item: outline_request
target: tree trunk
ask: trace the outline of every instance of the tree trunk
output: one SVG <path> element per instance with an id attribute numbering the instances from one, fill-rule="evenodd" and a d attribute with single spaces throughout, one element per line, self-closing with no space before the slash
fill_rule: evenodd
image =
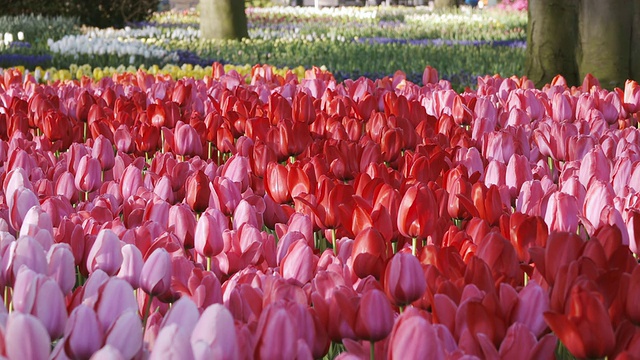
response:
<path id="1" fill-rule="evenodd" d="M 582 0 L 579 9 L 579 29 L 580 39 L 576 55 L 579 71 L 579 80 L 589 72 L 598 79 L 603 87 L 611 89 L 615 87 L 623 87 L 625 81 L 630 75 L 630 64 L 631 24 L 632 16 L 630 10 L 633 4 L 631 0 Z"/>
<path id="2" fill-rule="evenodd" d="M 578 84 L 578 70 L 575 51 L 578 40 L 577 0 L 530 0 L 528 7 L 528 17 L 527 48 L 525 70 L 528 77 L 539 87 L 550 82 L 557 74 L 562 74 L 569 84 Z"/>
<path id="3" fill-rule="evenodd" d="M 457 0 L 435 0 L 434 3 L 434 8 L 439 9 L 445 9 L 455 7 L 458 5 L 457 2 Z"/>
<path id="4" fill-rule="evenodd" d="M 630 55 L 630 77 L 636 81 L 640 81 L 640 0 L 633 0 L 633 13 L 631 29 L 631 42 L 629 46 L 631 52 Z"/>
<path id="5" fill-rule="evenodd" d="M 242 0 L 200 0 L 199 4 L 201 13 L 200 22 L 201 33 L 204 38 L 213 39 L 238 39 L 248 37 L 247 20 L 245 12 L 245 2 Z"/>

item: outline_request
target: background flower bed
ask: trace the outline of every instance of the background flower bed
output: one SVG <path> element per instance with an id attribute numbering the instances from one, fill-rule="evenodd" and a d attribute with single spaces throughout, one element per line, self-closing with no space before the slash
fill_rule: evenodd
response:
<path id="1" fill-rule="evenodd" d="M 163 13 L 156 16 L 148 23 L 131 24 L 131 30 L 124 32 L 73 27 L 73 20 L 59 19 L 42 28 L 34 28 L 35 18 L 0 18 L 0 32 L 17 33 L 19 26 L 24 27 L 25 41 L 29 48 L 6 45 L 0 48 L 0 66 L 23 65 L 33 71 L 38 64 L 45 69 L 49 67 L 68 68 L 70 64 L 88 64 L 94 67 L 116 67 L 120 65 L 147 66 L 173 64 L 180 66 L 185 63 L 204 66 L 209 65 L 215 61 L 237 65 L 264 63 L 281 67 L 324 66 L 335 74 L 338 80 L 363 76 L 375 78 L 391 75 L 397 70 L 403 70 L 410 79 L 419 84 L 423 68 L 428 65 L 438 68 L 442 77 L 451 80 L 456 90 L 475 85 L 475 78 L 484 74 L 521 75 L 523 71 L 526 13 L 496 10 L 472 13 L 465 11 L 449 14 L 430 13 L 425 8 L 368 8 L 326 9 L 321 10 L 286 8 L 248 9 L 251 39 L 240 41 L 207 41 L 198 39 L 198 19 L 195 13 Z M 104 38 L 114 38 L 126 43 L 137 42 L 134 53 L 123 46 L 110 45 Z M 75 50 L 73 37 L 62 39 L 64 35 L 79 36 L 92 46 L 82 46 L 82 53 Z M 30 56 L 39 56 L 38 60 L 24 61 Z M 167 53 L 160 54 L 158 49 L 163 49 Z"/>

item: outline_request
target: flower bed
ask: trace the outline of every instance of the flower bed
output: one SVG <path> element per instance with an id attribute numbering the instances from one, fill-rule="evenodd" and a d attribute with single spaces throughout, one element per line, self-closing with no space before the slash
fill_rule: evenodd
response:
<path id="1" fill-rule="evenodd" d="M 175 358 L 386 358 L 551 358 L 556 351 L 582 358 L 630 356 L 639 352 L 640 318 L 634 303 L 639 291 L 638 240 L 640 230 L 638 120 L 640 89 L 634 81 L 610 93 L 589 76 L 580 88 L 568 88 L 561 77 L 539 91 L 526 78 L 481 77 L 474 92 L 457 93 L 428 66 L 418 86 L 399 73 L 376 81 L 365 78 L 337 82 L 331 73 L 312 67 L 301 80 L 293 73 L 276 74 L 270 66 L 254 66 L 248 79 L 215 63 L 210 75 L 200 80 L 139 72 L 42 84 L 14 69 L 5 70 L 0 81 L 0 277 L 6 307 L 0 307 L 0 354 L 12 358 Z"/>

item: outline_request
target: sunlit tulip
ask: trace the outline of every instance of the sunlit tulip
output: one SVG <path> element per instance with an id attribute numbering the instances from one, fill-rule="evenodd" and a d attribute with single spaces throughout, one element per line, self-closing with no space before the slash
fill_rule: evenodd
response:
<path id="1" fill-rule="evenodd" d="M 140 278 L 140 288 L 148 294 L 155 296 L 161 295 L 169 289 L 171 280 L 172 271 L 170 254 L 163 248 L 158 248 L 152 252 L 146 260 L 143 266 Z"/>
<path id="2" fill-rule="evenodd" d="M 389 339 L 389 346 L 387 356 L 388 359 L 445 359 L 445 354 L 441 346 L 435 330 L 432 324 L 431 324 L 416 311 L 409 309 L 398 318 L 395 323 Z"/>
<path id="3" fill-rule="evenodd" d="M 398 216 L 397 223 L 398 229 L 402 235 L 411 238 L 416 238 L 425 239 L 430 235 L 434 228 L 437 215 L 437 210 L 435 198 L 432 191 L 426 186 L 422 184 L 418 184 L 410 187 L 403 196 L 398 211 Z M 415 246 L 412 252 L 416 253 Z"/>
<path id="4" fill-rule="evenodd" d="M 237 338 L 233 318 L 228 309 L 221 304 L 215 304 L 206 308 L 200 317 L 194 328 L 190 338 L 192 347 L 200 341 L 204 342 L 211 351 L 211 354 L 215 354 L 218 359 L 229 359 L 233 360 L 238 358 L 238 349 Z"/>
<path id="5" fill-rule="evenodd" d="M 122 258 L 122 264 L 117 274 L 117 277 L 126 280 L 135 290 L 140 286 L 140 278 L 144 262 L 140 250 L 132 244 L 126 244 L 121 248 Z"/>
<path id="6" fill-rule="evenodd" d="M 70 246 L 65 243 L 59 243 L 52 245 L 47 254 L 48 270 L 48 276 L 55 280 L 58 284 L 63 294 L 67 294 L 72 291 L 76 281 L 74 257 Z"/>
<path id="7" fill-rule="evenodd" d="M 313 250 L 309 247 L 305 240 L 298 240 L 289 247 L 289 249 L 281 262 L 280 267 L 283 278 L 295 280 L 298 284 L 303 284 L 307 283 L 314 277 L 318 260 L 317 256 L 313 255 Z"/>

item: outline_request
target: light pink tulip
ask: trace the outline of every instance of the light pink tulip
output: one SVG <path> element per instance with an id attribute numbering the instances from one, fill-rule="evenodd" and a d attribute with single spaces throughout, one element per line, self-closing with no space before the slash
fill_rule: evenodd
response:
<path id="1" fill-rule="evenodd" d="M 319 258 L 314 254 L 312 249 L 308 245 L 305 240 L 298 240 L 290 246 L 280 265 L 281 276 L 286 279 L 293 279 L 299 284 L 306 284 L 314 277 Z"/>
<path id="2" fill-rule="evenodd" d="M 116 320 L 123 314 L 127 312 L 138 312 L 138 304 L 134 296 L 133 288 L 125 281 L 119 278 L 111 277 L 99 288 L 97 300 L 94 305 L 94 309 L 105 334 L 111 328 Z M 119 299 L 116 301 L 113 299 Z"/>
<path id="3" fill-rule="evenodd" d="M 26 214 L 20 229 L 20 235 L 27 235 L 32 237 L 40 243 L 45 251 L 48 251 L 54 240 L 53 237 L 53 226 L 51 216 L 42 210 L 41 206 L 33 206 Z"/>
<path id="4" fill-rule="evenodd" d="M 532 280 L 518 293 L 518 302 L 513 311 L 513 320 L 526 326 L 535 336 L 539 337 L 547 328 L 547 326 L 544 320 L 543 314 L 550 309 L 549 301 L 549 297 L 544 289 L 533 280 Z"/>
<path id="5" fill-rule="evenodd" d="M 189 338 L 180 328 L 178 324 L 171 324 L 163 327 L 159 332 L 149 358 L 151 360 L 191 360 L 195 358 Z"/>
<path id="6" fill-rule="evenodd" d="M 140 251 L 134 244 L 126 244 L 121 249 L 123 260 L 119 271 L 117 277 L 126 281 L 135 289 L 139 288 L 140 284 L 140 278 L 144 262 Z"/>
<path id="7" fill-rule="evenodd" d="M 15 242 L 15 246 L 11 251 L 11 265 L 13 270 L 12 274 L 16 277 L 22 265 L 40 274 L 47 274 L 47 267 L 46 254 L 40 243 L 33 238 L 28 236 L 22 236 Z"/>
<path id="8" fill-rule="evenodd" d="M 187 297 L 181 297 L 178 301 L 174 302 L 172 306 L 165 316 L 160 327 L 163 328 L 175 325 L 185 335 L 188 340 L 191 336 L 200 316 L 198 309 L 192 300 Z"/>
<path id="9" fill-rule="evenodd" d="M 70 314 L 64 334 L 64 347 L 66 355 L 71 358 L 90 358 L 92 354 L 96 352 L 102 347 L 104 338 L 103 331 L 96 314 L 90 307 L 84 304 L 80 304 Z"/>
<path id="10" fill-rule="evenodd" d="M 233 317 L 224 305 L 220 304 L 213 304 L 204 310 L 194 328 L 190 338 L 192 346 L 201 341 L 207 344 L 217 359 L 228 360 L 226 359 L 234 360 L 238 358 L 238 346 L 237 339 Z"/>
<path id="11" fill-rule="evenodd" d="M 99 160 L 88 155 L 85 155 L 80 159 L 76 173 L 74 182 L 77 189 L 84 192 L 92 192 L 98 189 L 101 184 L 101 173 L 102 171 Z"/>
<path id="12" fill-rule="evenodd" d="M 122 252 L 122 245 L 120 240 L 114 232 L 108 229 L 100 231 L 87 256 L 86 266 L 90 273 L 98 269 L 99 269 L 112 276 L 117 274 L 122 264 L 123 259 Z"/>
<path id="13" fill-rule="evenodd" d="M 16 230 L 19 230 L 26 215 L 33 206 L 39 206 L 39 202 L 35 193 L 27 187 L 18 187 L 13 194 L 6 194 L 8 195 L 6 199 L 9 210 L 9 218 L 11 226 Z"/>
<path id="14" fill-rule="evenodd" d="M 163 248 L 158 248 L 152 252 L 145 262 L 142 269 L 140 280 L 140 288 L 148 294 L 155 296 L 161 295 L 168 291 L 170 286 L 172 272 L 171 259 L 169 253 Z"/>
<path id="15" fill-rule="evenodd" d="M 90 360 L 123 360 L 127 359 L 122 354 L 117 348 L 109 344 L 107 344 L 91 356 Z"/>
<path id="16" fill-rule="evenodd" d="M 545 221 L 549 227 L 549 231 L 572 232 L 576 232 L 578 228 L 578 220 L 579 208 L 577 200 L 574 196 L 560 192 L 554 192 L 549 198 L 545 212 Z"/>
<path id="17" fill-rule="evenodd" d="M 143 344 L 142 322 L 135 309 L 123 313 L 114 321 L 105 335 L 105 344 L 112 346 L 120 352 L 125 359 L 132 359 L 141 351 Z"/>
<path id="18" fill-rule="evenodd" d="M 6 354 L 9 359 L 33 360 L 48 359 L 50 352 L 51 340 L 46 329 L 38 319 L 31 315 L 18 312 L 13 312 L 8 316 L 4 336 L 4 343 L 6 347 Z"/>

